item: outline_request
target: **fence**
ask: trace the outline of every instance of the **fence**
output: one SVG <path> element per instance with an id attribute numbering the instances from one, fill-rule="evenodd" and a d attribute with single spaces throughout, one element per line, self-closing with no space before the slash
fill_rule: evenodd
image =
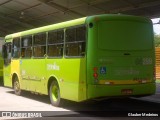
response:
<path id="1" fill-rule="evenodd" d="M 156 58 L 156 79 L 160 79 L 160 48 L 158 46 L 155 50 Z"/>

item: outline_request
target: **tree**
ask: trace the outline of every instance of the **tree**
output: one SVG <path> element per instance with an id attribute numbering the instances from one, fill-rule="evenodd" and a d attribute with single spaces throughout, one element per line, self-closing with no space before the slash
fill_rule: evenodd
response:
<path id="1" fill-rule="evenodd" d="M 160 47 L 160 35 L 156 35 L 155 33 L 154 39 L 155 43 L 155 47 Z"/>

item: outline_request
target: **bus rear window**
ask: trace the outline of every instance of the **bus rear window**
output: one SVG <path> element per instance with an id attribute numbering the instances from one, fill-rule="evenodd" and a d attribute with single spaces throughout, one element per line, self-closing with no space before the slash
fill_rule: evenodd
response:
<path id="1" fill-rule="evenodd" d="M 102 21 L 98 23 L 98 48 L 102 49 L 115 50 L 143 50 L 152 49 L 153 44 L 152 27 L 149 23 L 145 22 L 131 21 L 118 21 L 114 20 L 116 21 Z"/>

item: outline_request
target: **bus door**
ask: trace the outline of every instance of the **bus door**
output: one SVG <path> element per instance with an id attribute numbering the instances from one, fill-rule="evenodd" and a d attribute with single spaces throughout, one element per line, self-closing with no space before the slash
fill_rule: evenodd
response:
<path id="1" fill-rule="evenodd" d="M 5 45 L 3 45 L 3 50 L 4 64 L 4 74 L 3 72 L 4 78 L 4 86 L 12 87 L 12 80 L 10 79 L 11 77 L 11 43 L 9 42 L 10 43 L 5 43 Z"/>

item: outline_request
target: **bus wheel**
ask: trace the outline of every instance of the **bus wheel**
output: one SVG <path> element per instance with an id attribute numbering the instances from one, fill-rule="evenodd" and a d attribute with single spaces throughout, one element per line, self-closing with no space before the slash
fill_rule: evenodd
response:
<path id="1" fill-rule="evenodd" d="M 17 77 L 15 77 L 14 82 L 14 91 L 16 95 L 20 95 L 21 93 L 20 85 Z"/>
<path id="2" fill-rule="evenodd" d="M 59 107 L 62 101 L 60 97 L 60 91 L 59 86 L 57 82 L 58 81 L 53 81 L 50 86 L 49 94 L 51 103 L 52 105 L 57 107 L 58 105 Z"/>

